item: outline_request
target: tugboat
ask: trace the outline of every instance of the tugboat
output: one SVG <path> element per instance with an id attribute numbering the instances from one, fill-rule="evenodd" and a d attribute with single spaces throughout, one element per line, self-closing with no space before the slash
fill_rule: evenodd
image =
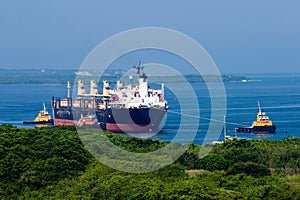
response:
<path id="1" fill-rule="evenodd" d="M 261 108 L 259 100 L 258 102 L 258 107 L 259 111 L 257 114 L 257 120 L 253 122 L 252 126 L 250 127 L 241 127 L 235 128 L 235 131 L 238 132 L 255 133 L 275 133 L 276 131 L 276 127 L 269 118 L 263 110 Z"/>
<path id="2" fill-rule="evenodd" d="M 43 107 L 44 109 L 39 111 L 38 115 L 37 116 L 34 121 L 23 121 L 23 124 L 47 124 L 51 125 L 53 124 L 53 120 L 46 109 L 45 104 L 46 103 L 43 103 Z"/>

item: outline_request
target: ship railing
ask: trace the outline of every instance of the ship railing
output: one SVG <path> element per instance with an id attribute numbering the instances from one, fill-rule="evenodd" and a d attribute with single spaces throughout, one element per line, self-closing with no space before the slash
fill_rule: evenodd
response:
<path id="1" fill-rule="evenodd" d="M 109 105 L 113 108 L 124 108 L 127 106 L 124 104 L 117 104 L 113 103 Z"/>

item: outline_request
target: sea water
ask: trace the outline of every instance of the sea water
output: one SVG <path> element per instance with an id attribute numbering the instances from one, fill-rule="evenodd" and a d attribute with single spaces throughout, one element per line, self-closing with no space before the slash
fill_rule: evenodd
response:
<path id="1" fill-rule="evenodd" d="M 300 74 L 267 74 L 263 75 L 246 75 L 250 80 L 246 82 L 224 82 L 227 103 L 226 110 L 226 135 L 236 136 L 242 138 L 282 139 L 289 137 L 300 137 Z M 191 96 L 183 91 L 184 96 L 177 96 L 173 92 L 168 90 L 168 82 L 166 86 L 165 98 L 168 102 L 170 108 L 162 125 L 162 131 L 151 136 L 151 138 L 185 143 L 189 141 L 202 144 L 205 138 L 211 137 L 207 134 L 207 129 L 212 121 L 211 110 L 211 101 L 207 87 L 205 83 L 190 83 L 198 101 L 198 105 L 193 105 L 193 101 Z M 52 96 L 61 97 L 67 97 L 66 85 L 46 84 L 0 84 L 0 124 L 12 124 L 19 127 L 29 128 L 33 128 L 33 125 L 23 125 L 22 121 L 32 121 L 36 116 L 38 111 L 43 109 L 43 101 L 51 114 L 51 106 L 50 104 Z M 256 120 L 256 115 L 258 111 L 257 101 L 260 101 L 262 108 L 276 126 L 278 131 L 274 134 L 235 133 L 234 128 L 238 126 L 251 126 L 252 122 Z M 217 134 L 218 138 L 212 137 L 211 140 L 221 139 L 225 136 L 222 128 Z M 184 83 L 170 83 L 180 91 Z M 181 124 L 182 115 L 179 113 L 185 113 L 185 119 L 184 124 Z M 200 115 L 195 114 L 199 108 Z M 179 127 L 181 128 L 178 134 Z"/>

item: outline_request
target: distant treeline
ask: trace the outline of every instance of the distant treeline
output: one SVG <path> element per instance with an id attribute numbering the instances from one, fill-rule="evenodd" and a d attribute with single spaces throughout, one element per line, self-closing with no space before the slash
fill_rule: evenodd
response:
<path id="1" fill-rule="evenodd" d="M 34 69 L 18 70 L 0 69 L 0 84 L 66 84 L 67 81 L 70 81 L 73 85 L 77 75 L 75 74 L 76 70 L 38 70 Z M 199 75 L 184 75 L 184 78 L 179 76 L 152 76 L 148 78 L 150 82 L 158 83 L 165 82 L 165 83 L 170 82 L 180 82 L 187 81 L 192 82 L 215 81 L 220 81 L 220 78 L 218 76 L 208 75 L 203 77 Z M 249 78 L 242 76 L 222 75 L 221 79 L 225 82 L 246 80 Z M 108 80 L 114 83 L 121 76 L 113 75 L 104 75 L 99 82 L 103 80 Z M 97 80 L 100 78 L 97 76 L 78 76 L 77 78 L 88 80 Z"/>
<path id="2" fill-rule="evenodd" d="M 300 138 L 289 138 L 282 140 L 239 140 L 227 141 L 222 144 L 214 146 L 212 151 L 204 157 L 199 158 L 199 150 L 206 147 L 191 143 L 184 145 L 186 152 L 173 164 L 154 172 L 137 174 L 117 171 L 102 164 L 93 157 L 82 143 L 74 127 L 49 127 L 34 129 L 27 129 L 17 128 L 10 125 L 0 125 L 0 199 L 217 199 L 300 199 Z M 167 144 L 158 140 L 141 139 L 109 133 L 103 133 L 89 129 L 83 129 L 80 136 L 85 138 L 85 143 L 92 146 L 100 154 L 105 150 L 98 147 L 102 140 L 94 141 L 94 137 L 106 137 L 117 146 L 127 151 L 143 153 L 159 149 Z M 148 163 L 144 162 L 139 164 L 146 167 Z M 157 160 L 163 159 L 163 156 Z"/>

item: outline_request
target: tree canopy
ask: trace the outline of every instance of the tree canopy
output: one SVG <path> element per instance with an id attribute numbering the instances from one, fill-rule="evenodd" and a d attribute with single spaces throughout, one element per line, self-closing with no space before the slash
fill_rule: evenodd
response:
<path id="1" fill-rule="evenodd" d="M 102 164 L 91 155 L 82 143 L 74 127 L 48 127 L 33 129 L 23 129 L 8 125 L 0 125 L 0 199 L 144 199 L 300 199 L 300 138 L 289 138 L 282 140 L 239 140 L 227 141 L 222 144 L 214 146 L 213 150 L 203 158 L 199 158 L 199 150 L 204 147 L 191 143 L 184 146 L 187 150 L 177 161 L 170 165 L 154 172 L 133 174 L 117 171 Z M 141 139 L 109 133 L 104 133 L 114 144 L 126 150 L 140 153 L 153 151 L 167 144 L 158 140 Z M 94 134 L 101 134 L 95 130 Z"/>

